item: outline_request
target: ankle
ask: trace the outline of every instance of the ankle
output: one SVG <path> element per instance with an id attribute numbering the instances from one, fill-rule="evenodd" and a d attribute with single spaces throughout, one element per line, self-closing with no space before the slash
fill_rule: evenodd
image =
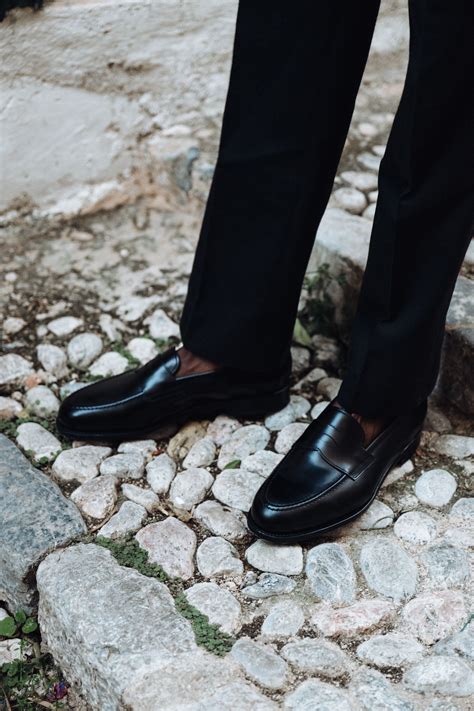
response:
<path id="1" fill-rule="evenodd" d="M 180 360 L 180 366 L 177 373 L 177 377 L 188 375 L 215 371 L 219 368 L 218 364 L 194 354 L 183 346 L 178 349 L 178 352 Z"/>
<path id="2" fill-rule="evenodd" d="M 361 427 L 364 433 L 364 447 L 367 447 L 385 428 L 389 422 L 389 418 L 381 416 L 376 418 L 370 418 L 351 411 L 351 416 L 356 420 Z M 336 405 L 340 405 L 339 404 L 336 400 Z"/>

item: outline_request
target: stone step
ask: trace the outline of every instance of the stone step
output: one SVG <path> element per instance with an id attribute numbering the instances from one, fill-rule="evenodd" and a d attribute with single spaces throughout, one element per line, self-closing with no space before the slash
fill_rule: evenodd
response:
<path id="1" fill-rule="evenodd" d="M 335 322 L 344 341 L 349 341 L 351 323 L 355 313 L 358 295 L 367 258 L 372 224 L 368 219 L 350 214 L 338 208 L 328 208 L 321 222 L 308 267 L 308 273 L 313 272 L 324 264 L 328 264 L 332 275 L 345 277 L 343 285 L 334 279 L 329 286 L 329 294 L 335 306 Z M 474 370 L 472 366 L 474 359 L 474 282 L 459 275 L 447 319 L 440 372 L 436 390 L 465 413 L 474 414 Z"/>
<path id="2" fill-rule="evenodd" d="M 29 461 L 11 441 L 0 434 L 0 600 L 5 601 L 12 611 L 19 609 L 30 611 L 34 603 L 35 592 L 34 571 L 41 559 L 49 552 L 86 532 L 86 527 L 79 512 L 73 503 L 64 497 L 58 486 L 39 470 L 33 467 Z"/>

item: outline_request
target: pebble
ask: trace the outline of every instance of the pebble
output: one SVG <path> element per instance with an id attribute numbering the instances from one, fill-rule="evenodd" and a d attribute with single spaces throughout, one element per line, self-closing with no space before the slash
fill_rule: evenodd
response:
<path id="1" fill-rule="evenodd" d="M 60 406 L 60 402 L 54 393 L 47 387 L 43 385 L 38 385 L 28 390 L 25 397 L 25 404 L 28 410 L 39 417 L 50 417 L 54 415 L 58 412 Z"/>
<path id="2" fill-rule="evenodd" d="M 389 621 L 394 615 L 394 606 L 385 600 L 373 599 L 368 599 L 354 603 L 350 606 L 337 609 L 332 608 L 327 602 L 318 605 L 315 609 L 311 619 L 312 624 L 325 636 L 344 636 L 351 637 L 369 631 L 378 625 Z"/>
<path id="3" fill-rule="evenodd" d="M 468 664 L 463 660 L 445 656 L 434 656 L 423 660 L 404 674 L 403 682 L 406 687 L 418 693 L 440 694 L 445 696 L 466 697 L 474 695 L 474 673 Z"/>
<path id="4" fill-rule="evenodd" d="M 318 598 L 335 603 L 350 603 L 355 599 L 356 585 L 356 578 L 353 564 L 350 558 L 342 546 L 337 543 L 323 543 L 312 548 L 308 551 L 306 563 L 306 574 L 312 591 Z"/>
<path id="5" fill-rule="evenodd" d="M 222 445 L 218 460 L 218 467 L 222 470 L 231 462 L 236 460 L 241 461 L 247 456 L 256 452 L 256 451 L 265 449 L 270 439 L 270 433 L 263 425 L 246 425 L 236 430 L 231 436 L 229 440 Z"/>
<path id="6" fill-rule="evenodd" d="M 35 462 L 45 461 L 50 462 L 61 452 L 61 444 L 55 436 L 39 424 L 35 423 L 25 423 L 18 426 L 16 440 L 19 446 L 27 453 L 31 453 Z"/>
<path id="7" fill-rule="evenodd" d="M 274 469 L 280 462 L 283 459 L 283 455 L 267 450 L 261 450 L 244 458 L 241 464 L 241 468 L 259 475 L 264 478 L 268 477 Z"/>
<path id="8" fill-rule="evenodd" d="M 109 314 L 105 313 L 100 315 L 98 323 L 99 326 L 110 342 L 120 341 L 121 337 L 121 333 L 124 329 L 124 324 L 119 320 L 114 318 Z"/>
<path id="9" fill-rule="evenodd" d="M 276 573 L 284 575 L 297 575 L 301 573 L 303 569 L 303 553 L 301 545 L 289 545 L 283 546 L 265 541 L 261 539 L 254 542 L 247 550 L 245 556 L 248 563 L 258 570 L 265 572 Z"/>
<path id="10" fill-rule="evenodd" d="M 368 193 L 368 198 L 370 203 L 376 203 L 378 199 L 378 190 L 373 190 Z"/>
<path id="11" fill-rule="evenodd" d="M 114 455 L 104 460 L 100 466 L 100 473 L 103 475 L 108 475 L 113 477 L 122 478 L 140 479 L 143 475 L 145 467 L 143 455 L 139 452 L 133 452 L 119 453 Z"/>
<path id="12" fill-rule="evenodd" d="M 401 515 L 394 524 L 394 532 L 397 537 L 408 543 L 416 545 L 424 545 L 434 540 L 437 534 L 437 523 L 432 517 L 425 513 L 416 511 L 409 511 Z"/>
<path id="13" fill-rule="evenodd" d="M 384 677 L 382 673 L 374 669 L 363 668 L 357 671 L 354 675 L 349 686 L 349 690 L 356 699 L 363 711 L 417 711 L 413 703 L 405 699 L 397 693 L 389 680 Z"/>
<path id="14" fill-rule="evenodd" d="M 67 356 L 63 349 L 57 346 L 48 344 L 38 345 L 37 349 L 36 349 L 38 360 L 43 368 L 57 379 L 60 379 L 64 377 L 68 374 L 67 361 Z"/>
<path id="15" fill-rule="evenodd" d="M 308 426 L 308 424 L 295 422 L 286 426 L 279 432 L 275 442 L 275 449 L 277 453 L 285 455 L 304 432 Z"/>
<path id="16" fill-rule="evenodd" d="M 197 468 L 210 466 L 214 462 L 216 455 L 216 447 L 214 442 L 211 438 L 206 436 L 193 444 L 183 461 L 183 467 L 188 468 Z"/>
<path id="17" fill-rule="evenodd" d="M 60 387 L 60 396 L 62 401 L 71 394 L 80 390 L 90 384 L 89 383 L 74 381 L 70 381 Z"/>
<path id="18" fill-rule="evenodd" d="M 360 556 L 360 563 L 362 572 L 370 588 L 379 593 L 396 601 L 407 599 L 413 596 L 416 592 L 418 575 L 416 562 L 406 551 L 397 544 L 383 538 L 379 538 L 363 545 Z"/>
<path id="19" fill-rule="evenodd" d="M 228 634 L 234 634 L 240 630 L 241 626 L 241 605 L 232 593 L 213 582 L 202 582 L 189 587 L 184 593 L 188 602 L 203 614 L 207 616 L 210 623 L 215 624 L 224 632 Z"/>
<path id="20" fill-rule="evenodd" d="M 410 636 L 395 632 L 390 632 L 386 634 L 375 635 L 359 645 L 356 651 L 358 658 L 364 662 L 381 668 L 402 667 L 416 663 L 421 659 L 424 653 L 424 647 L 417 640 Z"/>
<path id="21" fill-rule="evenodd" d="M 225 539 L 219 536 L 212 536 L 205 539 L 199 546 L 197 550 L 196 557 L 197 566 L 200 573 L 206 578 L 225 576 L 233 577 L 243 575 L 243 563 L 239 558 L 237 549 L 229 542 Z"/>
<path id="22" fill-rule="evenodd" d="M 458 459 L 465 459 L 474 456 L 474 437 L 449 434 L 450 435 L 441 435 L 437 440 L 435 444 L 436 451 L 442 454 Z"/>
<path id="23" fill-rule="evenodd" d="M 457 487 L 457 482 L 453 475 L 448 471 L 441 469 L 434 469 L 423 472 L 416 482 L 415 487 L 415 493 L 418 499 L 426 505 L 437 508 L 445 506 L 452 499 Z"/>
<path id="24" fill-rule="evenodd" d="M 363 192 L 374 190 L 377 188 L 378 182 L 377 176 L 370 172 L 356 171 L 345 171 L 341 173 L 342 179 L 353 187 Z"/>
<path id="25" fill-rule="evenodd" d="M 345 653 L 334 643 L 323 639 L 305 638 L 287 643 L 280 651 L 281 656 L 298 672 L 307 672 L 313 674 L 317 674 L 332 679 L 336 679 L 344 676 L 348 673 L 349 667 L 348 659 Z"/>
<path id="26" fill-rule="evenodd" d="M 148 552 L 149 562 L 159 564 L 168 575 L 179 577 L 185 580 L 190 579 L 194 573 L 194 555 L 197 540 L 194 532 L 181 521 L 173 517 L 169 517 L 165 520 L 147 525 L 137 533 L 135 537 L 141 546 Z"/>
<path id="27" fill-rule="evenodd" d="M 152 338 L 166 341 L 171 338 L 180 336 L 180 330 L 178 325 L 171 319 L 168 316 L 162 309 L 158 309 L 153 312 L 153 314 L 145 320 L 145 324 L 148 325 L 150 334 Z"/>
<path id="28" fill-rule="evenodd" d="M 294 711 L 353 711 L 353 707 L 349 699 L 347 692 L 330 684 L 314 679 L 309 679 L 299 684 L 295 690 L 285 696 L 283 700 L 283 708 Z"/>
<path id="29" fill-rule="evenodd" d="M 207 436 L 211 438 L 215 442 L 217 446 L 220 446 L 230 439 L 233 433 L 241 426 L 239 421 L 237 419 L 229 417 L 225 415 L 219 415 L 208 425 L 207 432 Z"/>
<path id="30" fill-rule="evenodd" d="M 212 476 L 206 469 L 200 468 L 192 467 L 176 475 L 171 484 L 169 495 L 169 500 L 175 509 L 189 511 L 195 506 L 203 500 L 207 492 L 213 484 L 214 480 Z"/>
<path id="31" fill-rule="evenodd" d="M 268 430 L 273 431 L 279 431 L 289 424 L 295 421 L 296 417 L 295 409 L 290 402 L 281 410 L 266 417 L 264 422 Z"/>
<path id="32" fill-rule="evenodd" d="M 262 636 L 272 639 L 279 639 L 291 637 L 297 634 L 304 623 L 305 617 L 302 608 L 292 600 L 283 600 L 273 605 L 263 623 L 261 629 Z"/>
<path id="33" fill-rule="evenodd" d="M 23 655 L 22 650 L 22 644 L 25 641 L 15 638 L 11 639 L 6 639 L 0 642 L 0 670 L 3 664 L 8 664 L 14 661 L 14 660 L 21 659 Z"/>
<path id="34" fill-rule="evenodd" d="M 313 364 L 324 368 L 328 367 L 332 369 L 337 369 L 341 363 L 342 357 L 342 352 L 341 347 L 337 340 L 320 334 L 317 334 L 312 337 L 312 344 L 314 349 Z"/>
<path id="35" fill-rule="evenodd" d="M 53 465 L 52 470 L 55 476 L 62 482 L 71 482 L 76 481 L 81 484 L 90 479 L 96 477 L 99 473 L 99 467 L 102 461 L 112 454 L 112 449 L 108 447 L 91 445 L 85 445 L 70 449 L 65 450 L 58 456 Z"/>
<path id="36" fill-rule="evenodd" d="M 110 519 L 100 530 L 99 535 L 108 538 L 114 539 L 123 537 L 130 533 L 134 533 L 140 529 L 148 513 L 145 508 L 131 501 L 124 501 L 117 513 L 113 515 Z"/>
<path id="37" fill-rule="evenodd" d="M 150 461 L 146 466 L 146 477 L 149 485 L 155 493 L 161 495 L 166 494 L 176 473 L 176 465 L 173 459 L 166 453 L 162 453 Z"/>
<path id="38" fill-rule="evenodd" d="M 274 690 L 282 688 L 286 682 L 288 670 L 286 662 L 278 656 L 272 648 L 256 642 L 246 637 L 242 637 L 234 644 L 230 653 L 235 660 L 242 666 L 246 674 L 253 680 L 265 688 Z"/>
<path id="39" fill-rule="evenodd" d="M 147 311 L 158 303 L 159 299 L 157 295 L 146 297 L 133 295 L 119 302 L 116 310 L 119 317 L 128 323 L 132 323 L 140 319 L 145 315 Z"/>
<path id="40" fill-rule="evenodd" d="M 352 214 L 360 214 L 365 208 L 367 204 L 367 200 L 364 193 L 353 187 L 343 187 L 336 190 L 335 191 L 332 196 L 338 207 L 343 209 Z"/>
<path id="41" fill-rule="evenodd" d="M 459 498 L 452 507 L 449 516 L 450 520 L 456 521 L 457 520 L 463 521 L 470 522 L 474 525 L 474 498 L 466 498 Z"/>
<path id="42" fill-rule="evenodd" d="M 394 511 L 387 505 L 376 499 L 370 506 L 350 527 L 352 531 L 361 530 L 374 530 L 387 528 L 392 525 L 394 517 Z"/>
<path id="43" fill-rule="evenodd" d="M 312 394 L 314 390 L 314 386 L 323 378 L 327 377 L 327 372 L 323 369 L 318 367 L 313 369 L 295 385 L 293 389 L 296 391 L 307 390 Z"/>
<path id="44" fill-rule="evenodd" d="M 445 542 L 443 542 L 432 546 L 424 551 L 420 557 L 421 561 L 424 565 L 427 571 L 431 581 L 437 589 L 442 588 L 456 587 L 462 585 L 469 579 L 470 575 L 469 559 L 467 553 L 463 550 Z"/>
<path id="45" fill-rule="evenodd" d="M 83 325 L 83 321 L 82 319 L 70 316 L 64 316 L 55 319 L 48 323 L 47 327 L 49 331 L 59 338 L 64 337 L 69 335 Z"/>
<path id="46" fill-rule="evenodd" d="M 370 204 L 369 204 L 367 208 L 363 211 L 362 216 L 367 219 L 372 220 L 374 219 L 376 208 L 376 203 L 374 202 Z"/>
<path id="47" fill-rule="evenodd" d="M 328 400 L 324 400 L 315 404 L 313 407 L 311 411 L 311 417 L 313 420 L 318 418 L 320 414 L 324 411 L 329 404 L 330 404 Z"/>
<path id="48" fill-rule="evenodd" d="M 22 405 L 18 402 L 12 398 L 8 397 L 0 396 L 0 420 L 8 420 L 16 418 L 19 416 L 23 409 Z"/>
<path id="49" fill-rule="evenodd" d="M 116 478 L 109 476 L 101 476 L 87 481 L 81 485 L 72 493 L 70 498 L 78 507 L 82 514 L 96 520 L 102 520 L 111 512 L 115 505 L 117 499 Z"/>
<path id="50" fill-rule="evenodd" d="M 155 343 L 152 339 L 141 337 L 135 337 L 127 345 L 127 349 L 130 354 L 143 365 L 156 357 L 158 353 L 158 349 Z"/>
<path id="51" fill-rule="evenodd" d="M 186 457 L 194 443 L 206 436 L 206 427 L 200 422 L 193 421 L 188 423 L 179 429 L 179 430 L 169 441 L 167 450 L 170 457 L 176 461 L 181 461 Z"/>
<path id="52" fill-rule="evenodd" d="M 336 398 L 339 392 L 342 383 L 342 379 L 331 377 L 327 377 L 319 381 L 317 388 L 317 393 L 322 396 L 327 400 L 331 401 Z"/>
<path id="53" fill-rule="evenodd" d="M 104 377 L 109 377 L 123 373 L 131 367 L 127 359 L 119 353 L 114 351 L 110 351 L 105 353 L 92 363 L 89 369 L 89 373 L 93 376 Z"/>
<path id="54" fill-rule="evenodd" d="M 153 454 L 156 450 L 156 442 L 150 438 L 146 440 L 138 440 L 126 442 L 120 444 L 117 451 L 120 453 L 136 452 L 140 453 L 143 457 L 145 461 L 149 461 L 152 458 Z"/>
<path id="55" fill-rule="evenodd" d="M 221 472 L 216 478 L 212 488 L 212 492 L 215 498 L 222 503 L 236 509 L 246 512 L 250 510 L 255 495 L 265 479 L 255 473 L 241 469 L 228 469 Z"/>
<path id="56" fill-rule="evenodd" d="M 431 645 L 458 630 L 466 619 L 466 610 L 462 594 L 458 591 L 443 590 L 422 594 L 409 601 L 402 612 L 402 625 L 425 644 Z"/>
<path id="57" fill-rule="evenodd" d="M 433 651 L 437 654 L 456 655 L 464 656 L 474 662 L 474 621 L 472 618 L 469 623 L 463 626 L 461 630 L 439 641 L 435 646 Z"/>
<path id="58" fill-rule="evenodd" d="M 86 369 L 98 358 L 102 351 L 103 347 L 103 342 L 101 337 L 96 334 L 87 332 L 74 336 L 69 343 L 67 347 L 67 353 L 70 364 L 75 368 L 82 370 Z"/>
<path id="59" fill-rule="evenodd" d="M 378 172 L 381 160 L 381 157 L 372 154 L 367 152 L 363 152 L 357 156 L 357 160 L 363 167 L 374 172 Z"/>
<path id="60" fill-rule="evenodd" d="M 10 335 L 14 335 L 22 330 L 26 326 L 26 322 L 23 319 L 14 317 L 7 317 L 3 322 L 2 327 L 5 334 Z"/>
<path id="61" fill-rule="evenodd" d="M 392 468 L 383 482 L 381 488 L 385 488 L 400 480 L 409 474 L 413 472 L 415 468 L 412 460 L 408 460 L 401 465 Z"/>
<path id="62" fill-rule="evenodd" d="M 236 541 L 240 540 L 246 536 L 248 532 L 245 524 L 245 520 L 243 515 L 240 511 L 227 508 L 223 506 L 218 501 L 207 500 L 197 506 L 192 517 L 213 534 L 224 538 L 230 541 Z"/>
<path id="63" fill-rule="evenodd" d="M 379 133 L 379 129 L 373 124 L 368 122 L 360 122 L 357 127 L 359 132 L 362 136 L 373 138 Z"/>
<path id="64" fill-rule="evenodd" d="M 122 484 L 122 494 L 129 500 L 144 507 L 149 513 L 153 513 L 159 505 L 159 498 L 152 490 L 143 488 L 133 484 Z"/>
<path id="65" fill-rule="evenodd" d="M 296 582 L 291 578 L 279 574 L 267 573 L 263 573 L 256 582 L 246 586 L 241 591 L 244 596 L 253 599 L 265 599 L 273 596 L 292 593 L 296 586 Z"/>
<path id="66" fill-rule="evenodd" d="M 309 368 L 311 360 L 311 353 L 309 349 L 301 346 L 292 346 L 291 349 L 292 367 L 293 373 L 297 374 L 297 375 Z"/>

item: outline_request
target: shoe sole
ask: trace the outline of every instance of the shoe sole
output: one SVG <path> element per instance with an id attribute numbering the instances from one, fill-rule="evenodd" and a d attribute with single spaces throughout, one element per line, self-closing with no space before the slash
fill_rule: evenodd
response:
<path id="1" fill-rule="evenodd" d="M 307 531 L 285 534 L 281 534 L 268 532 L 261 529 L 256 525 L 251 516 L 250 511 L 247 515 L 247 524 L 250 531 L 260 538 L 276 543 L 293 543 L 309 541 L 316 537 L 339 528 L 353 521 L 366 511 L 374 501 L 385 479 L 391 470 L 395 467 L 400 466 L 413 456 L 419 445 L 421 437 L 421 430 L 417 435 L 404 449 L 397 459 L 387 467 L 376 488 L 373 495 L 367 504 L 359 510 L 351 515 L 332 524 Z"/>
<path id="2" fill-rule="evenodd" d="M 288 404 L 290 397 L 288 386 L 280 390 L 265 396 L 254 398 L 248 398 L 237 400 L 221 401 L 217 403 L 187 409 L 182 413 L 177 413 L 171 424 L 181 425 L 191 420 L 211 419 L 219 415 L 225 415 L 245 419 L 260 419 L 284 408 Z M 97 432 L 89 433 L 74 431 L 62 426 L 61 422 L 57 419 L 57 429 L 61 435 L 71 440 L 107 442 L 112 443 L 149 438 L 153 439 L 160 435 L 160 431 L 166 426 L 166 422 L 155 424 L 147 430 L 132 431 L 128 430 L 112 433 Z"/>

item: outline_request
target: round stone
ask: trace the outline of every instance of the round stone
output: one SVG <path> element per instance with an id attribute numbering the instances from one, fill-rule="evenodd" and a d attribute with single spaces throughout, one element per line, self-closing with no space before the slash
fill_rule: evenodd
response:
<path id="1" fill-rule="evenodd" d="M 123 453 L 136 452 L 142 455 L 145 461 L 149 461 L 152 457 L 156 450 L 156 441 L 149 439 L 147 440 L 136 440 L 132 441 L 124 442 L 120 444 L 117 450 L 119 453 Z"/>
<path id="2" fill-rule="evenodd" d="M 265 418 L 265 426 L 271 431 L 279 431 L 289 424 L 295 421 L 296 417 L 295 411 L 291 403 L 289 403 L 281 410 L 272 414 Z"/>
<path id="3" fill-rule="evenodd" d="M 139 479 L 143 476 L 145 465 L 144 459 L 142 454 L 138 452 L 129 452 L 125 453 L 120 453 L 106 459 L 100 464 L 100 474 L 107 475 L 119 478 L 124 478 Z"/>
<path id="4" fill-rule="evenodd" d="M 431 645 L 458 630 L 466 619 L 466 610 L 462 594 L 458 591 L 444 590 L 419 595 L 407 603 L 402 612 L 402 625 L 426 644 Z"/>
<path id="5" fill-rule="evenodd" d="M 407 554 L 405 550 L 398 545 L 382 538 L 378 538 L 364 545 L 360 555 L 360 563 L 363 574 L 370 588 L 379 593 L 394 600 L 398 601 L 412 597 L 416 591 L 418 574 L 415 560 Z"/>
<path id="6" fill-rule="evenodd" d="M 323 396 L 327 400 L 331 401 L 335 399 L 339 392 L 343 380 L 333 377 L 323 378 L 323 379 L 319 381 L 317 389 L 318 394 Z"/>
<path id="7" fill-rule="evenodd" d="M 398 538 L 411 544 L 422 545 L 429 543 L 436 537 L 437 531 L 437 526 L 436 522 L 432 517 L 425 513 L 416 511 L 410 511 L 401 515 L 394 524 L 394 532 Z"/>
<path id="8" fill-rule="evenodd" d="M 455 492 L 457 487 L 457 482 L 453 475 L 448 471 L 441 469 L 433 469 L 422 473 L 415 485 L 415 493 L 419 500 L 426 505 L 438 508 L 448 504 Z"/>
<path id="9" fill-rule="evenodd" d="M 313 593 L 320 599 L 335 603 L 351 602 L 355 599 L 356 579 L 353 563 L 342 546 L 336 543 L 325 543 L 316 546 L 308 551 L 306 563 L 306 574 Z"/>
<path id="10" fill-rule="evenodd" d="M 153 314 L 144 321 L 148 325 L 150 334 L 152 338 L 164 341 L 174 337 L 179 338 L 180 334 L 179 326 L 173 321 L 168 316 L 162 309 L 158 309 L 153 312 Z"/>
<path id="11" fill-rule="evenodd" d="M 200 422 L 192 421 L 181 427 L 177 433 L 170 439 L 167 450 L 170 457 L 176 461 L 182 461 L 187 455 L 194 443 L 203 438 L 206 434 L 206 427 Z"/>
<path id="12" fill-rule="evenodd" d="M 12 335 L 18 333 L 26 326 L 26 322 L 23 319 L 14 317 L 9 317 L 4 320 L 2 327 L 5 334 Z"/>
<path id="13" fill-rule="evenodd" d="M 47 387 L 43 385 L 38 385 L 28 390 L 25 399 L 25 403 L 28 410 L 39 417 L 50 417 L 54 415 L 58 412 L 60 406 L 60 402 L 54 393 Z"/>
<path id="14" fill-rule="evenodd" d="M 90 374 L 93 376 L 104 377 L 109 377 L 123 373 L 130 368 L 129 362 L 124 356 L 119 353 L 114 351 L 110 351 L 105 353 L 92 363 L 89 369 Z"/>
<path id="15" fill-rule="evenodd" d="M 64 316 L 55 319 L 48 323 L 48 327 L 49 331 L 55 335 L 60 338 L 69 335 L 83 325 L 83 321 L 82 319 L 70 316 Z"/>
<path id="16" fill-rule="evenodd" d="M 305 431 L 308 425 L 304 423 L 295 422 L 284 427 L 278 434 L 275 444 L 275 450 L 280 454 L 286 454 Z"/>
<path id="17" fill-rule="evenodd" d="M 258 581 L 243 588 L 241 592 L 246 597 L 253 599 L 265 599 L 273 596 L 292 593 L 296 586 L 296 582 L 291 578 L 279 574 L 269 573 L 264 573 L 259 577 Z"/>
<path id="18" fill-rule="evenodd" d="M 421 661 L 414 667 L 406 672 L 403 678 L 403 682 L 406 687 L 419 693 L 439 694 L 447 696 L 466 697 L 474 695 L 474 673 L 468 664 L 463 660 L 445 656 L 432 656 Z"/>
<path id="19" fill-rule="evenodd" d="M 469 559 L 467 553 L 463 550 L 445 542 L 429 547 L 421 556 L 421 560 L 426 568 L 431 581 L 435 584 L 437 588 L 444 587 L 455 587 L 463 584 L 469 579 L 470 575 Z"/>
<path id="20" fill-rule="evenodd" d="M 474 456 L 474 437 L 459 435 L 450 435 L 441 435 L 436 442 L 435 448 L 439 453 L 458 459 L 463 459 Z"/>
<path id="21" fill-rule="evenodd" d="M 316 608 L 311 619 L 312 624 L 325 636 L 340 636 L 351 637 L 370 630 L 382 623 L 389 621 L 394 615 L 394 607 L 387 600 L 369 599 L 357 602 L 347 607 L 335 609 L 330 607 L 328 603 L 323 603 Z"/>
<path id="22" fill-rule="evenodd" d="M 292 600 L 282 600 L 274 605 L 270 610 L 262 625 L 261 632 L 262 636 L 274 639 L 281 639 L 296 635 L 304 623 L 304 613 L 300 606 Z"/>
<path id="23" fill-rule="evenodd" d="M 267 450 L 261 450 L 244 458 L 241 464 L 241 468 L 251 472 L 253 472 L 265 478 L 270 475 L 273 470 L 280 462 L 283 458 L 283 455 Z"/>
<path id="24" fill-rule="evenodd" d="M 375 172 L 378 172 L 380 165 L 381 157 L 372 154 L 367 152 L 363 152 L 357 156 L 357 159 L 360 164 L 361 165 L 368 170 L 371 170 Z"/>
<path id="25" fill-rule="evenodd" d="M 158 353 L 158 349 L 155 343 L 152 339 L 142 337 L 138 337 L 133 339 L 127 344 L 127 349 L 130 354 L 143 365 L 156 357 Z"/>
<path id="26" fill-rule="evenodd" d="M 256 682 L 267 689 L 281 689 L 286 683 L 288 669 L 286 662 L 274 652 L 272 648 L 256 642 L 248 638 L 243 637 L 236 642 L 233 646 L 231 652 L 232 657 L 241 665 L 247 675 Z"/>
<path id="27" fill-rule="evenodd" d="M 135 536 L 141 547 L 148 551 L 149 562 L 159 564 L 169 576 L 176 576 L 186 580 L 192 577 L 194 572 L 194 554 L 196 547 L 196 535 L 186 524 L 173 517 L 169 517 L 162 521 L 150 524 L 139 531 Z"/>
<path id="28" fill-rule="evenodd" d="M 196 559 L 198 570 L 206 578 L 225 576 L 231 577 L 243 575 L 243 564 L 238 555 L 237 549 L 229 542 L 220 536 L 206 538 L 197 549 Z"/>
<path id="29" fill-rule="evenodd" d="M 382 673 L 374 669 L 363 668 L 357 671 L 354 675 L 349 686 L 349 690 L 359 704 L 359 708 L 365 711 L 374 711 L 375 708 L 379 711 L 415 711 L 413 704 L 402 696 Z"/>
<path id="30" fill-rule="evenodd" d="M 474 661 L 474 619 L 471 618 L 470 622 L 464 625 L 461 630 L 444 639 L 440 640 L 434 647 L 434 652 L 437 654 L 444 654 L 457 656 L 458 655 L 463 656 L 472 661 Z"/>
<path id="31" fill-rule="evenodd" d="M 358 658 L 367 663 L 372 664 L 380 668 L 399 667 L 416 663 L 421 659 L 424 653 L 424 648 L 417 640 L 410 636 L 394 632 L 391 632 L 386 634 L 376 635 L 361 644 L 357 648 L 357 654 Z"/>
<path id="32" fill-rule="evenodd" d="M 224 504 L 246 512 L 250 510 L 255 495 L 265 479 L 257 474 L 241 469 L 228 469 L 221 472 L 216 478 L 212 487 L 212 491 L 216 499 Z"/>
<path id="33" fill-rule="evenodd" d="M 176 475 L 171 484 L 169 495 L 169 500 L 175 509 L 180 510 L 189 511 L 196 505 L 201 502 L 212 485 L 214 480 L 211 474 L 205 469 L 192 467 Z"/>
<path id="34" fill-rule="evenodd" d="M 67 365 L 67 357 L 65 352 L 57 346 L 48 344 L 44 344 L 37 347 L 37 354 L 38 360 L 43 368 L 55 378 L 60 379 L 66 376 L 68 372 Z"/>
<path id="35" fill-rule="evenodd" d="M 333 194 L 333 198 L 337 205 L 348 212 L 354 214 L 360 214 L 365 208 L 367 204 L 367 200 L 364 194 L 356 188 L 347 187 L 343 187 L 336 190 Z"/>
<path id="36" fill-rule="evenodd" d="M 102 338 L 96 334 L 92 333 L 83 333 L 72 338 L 67 347 L 67 353 L 70 364 L 77 369 L 87 369 L 95 359 L 99 357 L 103 347 Z"/>
<path id="37" fill-rule="evenodd" d="M 194 443 L 183 461 L 183 467 L 188 468 L 197 468 L 210 466 L 214 462 L 216 455 L 216 447 L 214 441 L 209 437 L 204 437 Z"/>
<path id="38" fill-rule="evenodd" d="M 345 171 L 341 173 L 342 179 L 353 187 L 365 192 L 377 189 L 378 181 L 377 176 L 372 173 L 360 171 Z"/>
<path id="39" fill-rule="evenodd" d="M 245 524 L 245 520 L 243 515 L 240 511 L 222 506 L 219 502 L 211 500 L 207 500 L 197 506 L 193 515 L 194 519 L 216 536 L 220 536 L 230 541 L 237 541 L 246 536 L 248 532 Z"/>
<path id="40" fill-rule="evenodd" d="M 240 604 L 234 596 L 229 591 L 219 587 L 215 582 L 202 582 L 194 585 L 186 590 L 184 594 L 191 605 L 208 617 L 210 623 L 215 624 L 224 632 L 228 634 L 233 634 L 239 631 L 241 624 L 241 608 Z"/>
<path id="41" fill-rule="evenodd" d="M 454 520 L 458 519 L 462 521 L 471 522 L 474 524 L 474 498 L 462 498 L 457 500 L 452 507 L 449 515 L 450 519 Z"/>
<path id="42" fill-rule="evenodd" d="M 328 683 L 313 679 L 309 679 L 299 684 L 295 690 L 285 696 L 283 700 L 283 708 L 293 711 L 334 711 L 353 711 L 353 707 L 349 699 L 347 692 Z"/>
<path id="43" fill-rule="evenodd" d="M 281 649 L 281 655 L 298 672 L 307 672 L 313 674 L 317 674 L 332 679 L 339 678 L 347 674 L 349 667 L 348 658 L 335 643 L 324 640 L 308 638 L 290 642 Z"/>
<path id="44" fill-rule="evenodd" d="M 270 439 L 270 434 L 266 428 L 260 425 L 248 425 L 239 428 L 233 433 L 228 441 L 224 443 L 221 449 L 218 460 L 218 465 L 219 469 L 223 469 L 229 464 L 234 461 L 240 462 L 247 456 L 256 452 L 256 451 L 265 449 Z"/>
<path id="45" fill-rule="evenodd" d="M 124 496 L 129 500 L 145 508 L 149 513 L 153 513 L 158 507 L 160 502 L 158 496 L 151 490 L 132 484 L 127 483 L 122 485 L 121 489 Z"/>
<path id="46" fill-rule="evenodd" d="M 0 420 L 8 420 L 16 418 L 19 416 L 23 409 L 21 404 L 17 401 L 12 398 L 0 396 Z"/>
<path id="47" fill-rule="evenodd" d="M 111 448 L 91 445 L 85 445 L 63 451 L 56 459 L 52 468 L 54 474 L 60 481 L 67 482 L 75 481 L 82 483 L 97 476 L 99 472 L 99 466 L 103 460 L 110 456 L 112 452 Z"/>
<path id="48" fill-rule="evenodd" d="M 313 420 L 317 418 L 326 408 L 330 403 L 326 400 L 324 400 L 320 402 L 316 404 L 315 404 L 311 411 L 311 417 Z"/>
<path id="49" fill-rule="evenodd" d="M 207 429 L 207 434 L 218 446 L 222 446 L 225 442 L 229 440 L 234 432 L 241 426 L 238 420 L 224 415 L 218 415 L 214 421 L 210 423 Z"/>
<path id="50" fill-rule="evenodd" d="M 166 453 L 162 453 L 150 461 L 146 467 L 146 474 L 148 483 L 156 494 L 166 494 L 176 473 L 176 465 L 173 459 Z"/>
<path id="51" fill-rule="evenodd" d="M 103 520 L 112 510 L 117 500 L 116 481 L 115 477 L 105 476 L 100 476 L 85 482 L 76 489 L 71 495 L 71 499 L 78 507 L 83 514 L 95 520 Z"/>
<path id="52" fill-rule="evenodd" d="M 131 501 L 124 501 L 117 513 L 113 515 L 110 519 L 99 531 L 100 536 L 113 539 L 122 537 L 130 533 L 135 533 L 142 525 L 148 513 L 145 508 Z"/>
<path id="53" fill-rule="evenodd" d="M 356 521 L 351 524 L 351 530 L 366 530 L 383 529 L 392 525 L 394 517 L 394 513 L 392 509 L 382 502 L 376 499 L 370 506 Z"/>
<path id="54" fill-rule="evenodd" d="M 23 423 L 17 429 L 17 435 L 16 440 L 19 446 L 26 452 L 31 454 L 35 462 L 51 462 L 61 451 L 61 445 L 59 441 L 53 434 L 37 423 Z"/>
<path id="55" fill-rule="evenodd" d="M 252 544 L 247 550 L 245 555 L 248 563 L 259 570 L 265 572 L 276 573 L 284 575 L 297 575 L 303 571 L 303 553 L 300 545 L 292 545 L 282 546 L 259 539 Z"/>

